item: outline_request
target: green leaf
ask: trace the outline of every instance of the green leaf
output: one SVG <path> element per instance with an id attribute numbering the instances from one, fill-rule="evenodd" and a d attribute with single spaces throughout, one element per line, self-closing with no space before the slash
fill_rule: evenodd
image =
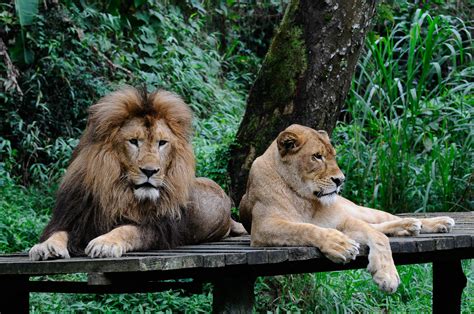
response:
<path id="1" fill-rule="evenodd" d="M 23 26 L 31 25 L 35 17 L 38 13 L 38 7 L 39 1 L 37 0 L 15 0 L 15 9 L 20 22 L 20 24 L 23 28 Z"/>

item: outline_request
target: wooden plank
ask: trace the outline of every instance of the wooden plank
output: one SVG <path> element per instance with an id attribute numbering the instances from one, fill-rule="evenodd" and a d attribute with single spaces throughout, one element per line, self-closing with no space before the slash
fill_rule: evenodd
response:
<path id="1" fill-rule="evenodd" d="M 419 252 L 423 252 L 434 251 L 436 248 L 436 242 L 434 239 L 430 239 L 426 238 L 428 239 L 421 239 L 417 240 L 416 244 L 418 253 Z"/>
<path id="2" fill-rule="evenodd" d="M 209 268 L 224 267 L 226 264 L 226 257 L 225 259 L 226 254 L 216 254 L 210 255 L 204 255 L 203 258 L 203 267 Z"/>
<path id="3" fill-rule="evenodd" d="M 31 261 L 25 257 L 23 258 L 13 258 L 6 262 L 0 260 L 0 274 L 14 274 L 18 275 L 22 274 L 29 275 L 54 274 L 76 273 L 110 271 L 114 272 L 133 271 L 139 271 L 141 267 L 139 258 L 129 258 L 125 257 L 118 259 L 107 258 L 101 259 L 77 258 L 45 261 L 37 262 Z"/>
<path id="4" fill-rule="evenodd" d="M 412 253 L 417 252 L 417 248 L 416 243 L 412 238 L 394 237 L 390 238 L 390 244 L 392 252 L 393 253 Z"/>
<path id="5" fill-rule="evenodd" d="M 232 265 L 247 264 L 247 254 L 245 253 L 236 253 L 232 254 L 225 254 L 225 263 L 230 266 Z"/>
<path id="6" fill-rule="evenodd" d="M 178 255 L 180 256 L 158 257 L 144 257 L 139 259 L 140 263 L 140 271 L 171 270 L 180 269 L 195 268 L 203 266 L 203 257 L 198 255 Z"/>

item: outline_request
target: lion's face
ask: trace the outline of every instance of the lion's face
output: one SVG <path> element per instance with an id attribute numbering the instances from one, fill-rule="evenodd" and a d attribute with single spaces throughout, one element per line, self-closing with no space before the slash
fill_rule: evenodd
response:
<path id="1" fill-rule="evenodd" d="M 180 208 L 188 202 L 189 188 L 195 178 L 195 166 L 194 157 L 190 141 L 191 133 L 192 114 L 190 108 L 176 95 L 162 90 L 149 94 L 130 88 L 123 88 L 104 97 L 96 104 L 90 107 L 88 124 L 78 146 L 73 155 L 71 164 L 64 180 L 63 186 L 80 184 L 82 188 L 90 192 L 104 210 L 114 217 L 128 217 L 128 219 L 138 221 L 145 209 L 154 210 L 158 216 L 180 216 Z"/>
<path id="2" fill-rule="evenodd" d="M 141 118 L 133 118 L 125 123 L 119 133 L 119 142 L 121 143 L 124 154 L 121 154 L 122 163 L 126 169 L 126 177 L 129 181 L 133 189 L 134 195 L 138 200 L 150 200 L 155 201 L 159 199 L 161 189 L 166 188 L 166 174 L 170 163 L 170 159 L 177 139 L 171 131 L 166 122 L 161 119 L 157 120 Z"/>
<path id="3" fill-rule="evenodd" d="M 310 128 L 299 125 L 292 125 L 278 135 L 277 141 L 278 149 L 283 167 L 282 175 L 296 193 L 307 199 L 316 200 L 328 204 L 335 200 L 336 193 L 339 193 L 345 178 L 338 166 L 335 157 L 336 153 L 330 142 L 328 134 L 324 131 L 317 131 Z"/>

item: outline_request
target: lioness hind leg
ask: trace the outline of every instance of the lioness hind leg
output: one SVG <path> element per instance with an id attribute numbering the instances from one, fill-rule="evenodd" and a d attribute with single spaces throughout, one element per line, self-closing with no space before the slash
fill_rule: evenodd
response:
<path id="1" fill-rule="evenodd" d="M 377 224 L 371 224 L 372 227 L 378 231 L 390 236 L 416 236 L 419 234 L 422 227 L 422 223 L 419 219 L 411 218 L 403 218 L 403 219 L 391 221 L 384 222 Z"/>
<path id="2" fill-rule="evenodd" d="M 66 258 L 70 258 L 70 256 L 67 248 L 68 242 L 68 233 L 65 231 L 58 231 L 60 232 L 55 232 L 45 241 L 35 245 L 30 249 L 29 254 L 30 259 L 35 261 L 40 260 L 57 259 Z"/>
<path id="3" fill-rule="evenodd" d="M 442 217 L 426 218 L 420 219 L 422 224 L 421 233 L 446 233 L 450 232 L 455 224 L 455 220 L 447 216 L 440 216 Z"/>

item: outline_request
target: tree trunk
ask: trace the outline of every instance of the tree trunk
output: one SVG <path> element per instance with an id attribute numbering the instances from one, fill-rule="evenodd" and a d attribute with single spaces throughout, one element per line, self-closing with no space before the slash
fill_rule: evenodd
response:
<path id="1" fill-rule="evenodd" d="M 231 175 L 231 195 L 237 205 L 244 193 L 250 167 L 255 158 L 261 155 L 282 130 L 291 124 L 296 123 L 331 132 L 335 125 L 351 83 L 352 76 L 368 29 L 375 10 L 375 0 L 291 0 L 248 97 L 246 112 L 238 131 L 236 141 L 231 148 L 231 158 L 229 164 L 229 171 Z"/>

